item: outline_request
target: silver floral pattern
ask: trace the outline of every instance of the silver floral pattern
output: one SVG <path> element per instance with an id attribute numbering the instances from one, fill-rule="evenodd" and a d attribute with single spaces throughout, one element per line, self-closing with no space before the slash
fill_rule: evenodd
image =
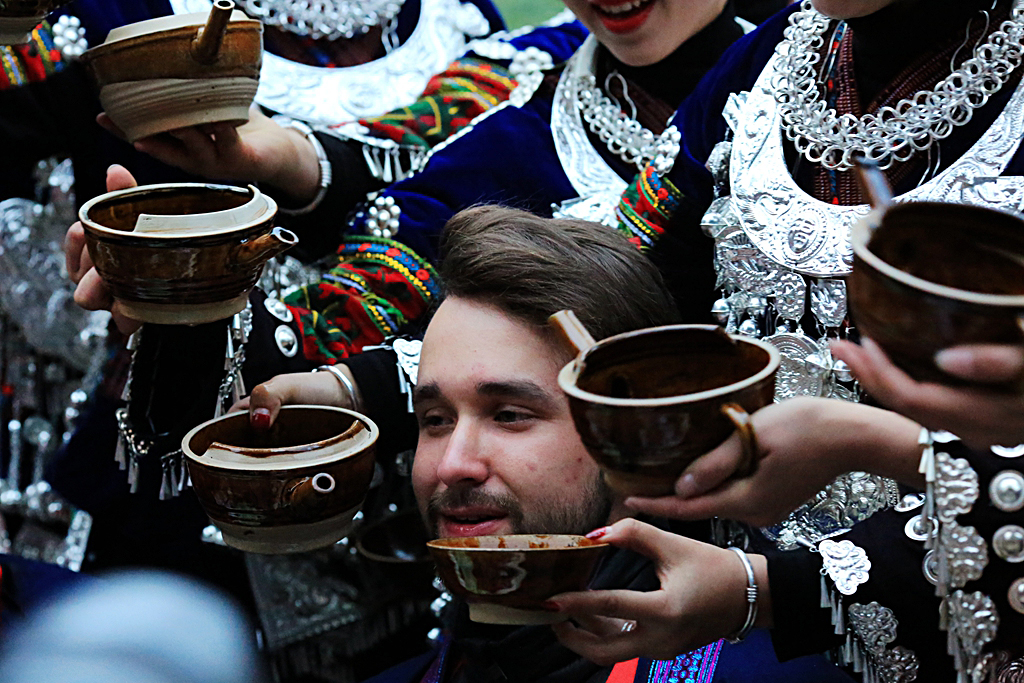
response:
<path id="1" fill-rule="evenodd" d="M 949 631 L 955 636 L 962 654 L 975 658 L 980 656 L 984 647 L 996 638 L 999 622 L 999 617 L 994 603 L 990 598 L 979 591 L 966 593 L 962 590 L 956 590 L 945 599 Z"/>
<path id="2" fill-rule="evenodd" d="M 823 571 L 832 581 L 839 592 L 848 596 L 854 594 L 859 586 L 868 580 L 871 563 L 864 550 L 848 540 L 839 541 L 825 540 L 818 544 L 818 550 L 821 555 L 823 564 Z"/>
<path id="3" fill-rule="evenodd" d="M 856 669 L 865 671 L 865 680 L 877 680 L 887 683 L 907 683 L 916 680 L 919 665 L 916 655 L 911 651 L 899 645 L 889 650 L 889 645 L 896 640 L 898 623 L 892 611 L 876 602 L 865 604 L 852 604 L 848 610 L 849 632 L 856 643 L 850 642 L 847 648 L 846 658 Z"/>
<path id="4" fill-rule="evenodd" d="M 949 586 L 961 589 L 967 582 L 979 579 L 988 563 L 988 555 L 986 541 L 973 526 L 962 526 L 953 521 L 942 525 L 940 533 L 940 546 L 945 559 Z"/>
<path id="5" fill-rule="evenodd" d="M 969 512 L 979 496 L 979 487 L 978 476 L 966 459 L 960 458 L 954 459 L 946 452 L 935 452 L 936 479 L 935 488 L 936 515 L 942 522 L 951 522 L 959 515 Z"/>

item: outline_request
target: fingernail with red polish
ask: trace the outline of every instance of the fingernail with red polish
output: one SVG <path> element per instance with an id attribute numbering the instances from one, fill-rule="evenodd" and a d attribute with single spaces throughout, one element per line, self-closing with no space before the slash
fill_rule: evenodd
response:
<path id="1" fill-rule="evenodd" d="M 548 600 L 541 604 L 546 611 L 557 612 L 561 612 L 561 606 L 556 601 Z"/>
<path id="2" fill-rule="evenodd" d="M 251 414 L 251 424 L 257 429 L 265 430 L 270 428 L 271 418 L 270 411 L 266 409 L 255 409 Z"/>
<path id="3" fill-rule="evenodd" d="M 602 527 L 592 531 L 588 533 L 585 537 L 592 540 L 600 539 L 608 533 L 610 527 Z"/>

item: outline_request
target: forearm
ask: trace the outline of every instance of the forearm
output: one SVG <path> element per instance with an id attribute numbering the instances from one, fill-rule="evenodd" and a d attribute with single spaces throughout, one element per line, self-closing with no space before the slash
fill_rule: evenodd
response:
<path id="1" fill-rule="evenodd" d="M 904 485 L 920 489 L 924 487 L 924 476 L 918 472 L 921 451 L 918 442 L 922 427 L 912 420 L 894 412 L 861 404 L 855 404 L 837 401 L 829 401 L 832 418 L 830 422 L 834 443 L 838 444 L 835 456 L 840 467 L 839 474 L 851 471 L 863 471 L 893 479 Z"/>

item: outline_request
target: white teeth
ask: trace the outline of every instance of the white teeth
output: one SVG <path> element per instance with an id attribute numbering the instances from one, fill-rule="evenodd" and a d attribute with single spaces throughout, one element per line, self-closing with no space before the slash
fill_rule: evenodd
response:
<path id="1" fill-rule="evenodd" d="M 621 5 L 613 6 L 607 6 L 601 7 L 601 10 L 606 13 L 611 15 L 622 14 L 638 8 L 647 2 L 647 0 L 634 0 L 633 2 L 625 3 Z"/>

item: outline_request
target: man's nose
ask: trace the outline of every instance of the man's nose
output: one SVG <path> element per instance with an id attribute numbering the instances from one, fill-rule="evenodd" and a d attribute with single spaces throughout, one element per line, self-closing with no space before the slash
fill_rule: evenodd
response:
<path id="1" fill-rule="evenodd" d="M 448 486 L 453 486 L 461 482 L 483 483 L 489 476 L 489 465 L 483 450 L 482 434 L 479 426 L 471 419 L 463 419 L 457 423 L 446 446 L 444 454 L 437 471 L 438 478 Z"/>

